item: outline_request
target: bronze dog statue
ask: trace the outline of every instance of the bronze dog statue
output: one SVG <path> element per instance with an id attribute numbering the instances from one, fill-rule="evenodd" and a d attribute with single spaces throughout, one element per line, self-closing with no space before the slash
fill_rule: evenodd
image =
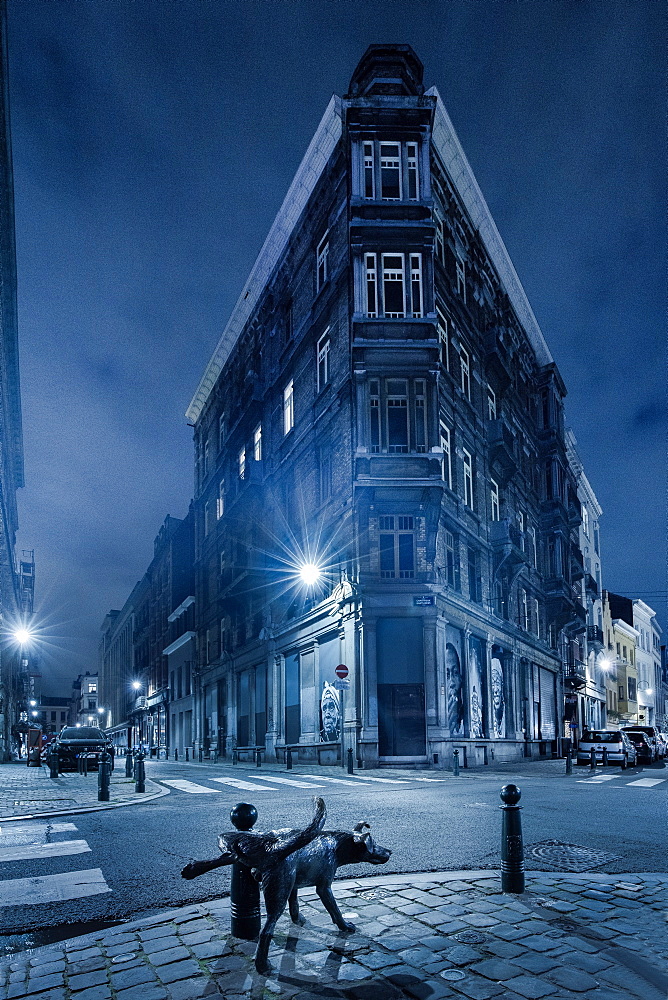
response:
<path id="1" fill-rule="evenodd" d="M 304 924 L 299 912 L 298 889 L 313 886 L 335 925 L 343 932 L 353 932 L 356 926 L 344 920 L 330 886 L 339 867 L 364 862 L 376 865 L 387 863 L 392 851 L 375 844 L 371 836 L 369 823 L 358 822 L 351 832 L 321 830 L 326 814 L 323 800 L 316 797 L 316 812 L 313 822 L 304 830 L 282 830 L 265 833 L 225 834 L 218 839 L 223 853 L 218 860 L 188 864 L 182 871 L 183 878 L 191 878 L 217 867 L 236 861 L 252 868 L 256 879 L 261 882 L 267 918 L 261 932 L 255 958 L 256 969 L 261 974 L 267 974 L 272 970 L 268 960 L 268 952 L 276 923 L 287 905 L 293 923 Z M 253 838 L 248 842 L 237 838 Z"/>

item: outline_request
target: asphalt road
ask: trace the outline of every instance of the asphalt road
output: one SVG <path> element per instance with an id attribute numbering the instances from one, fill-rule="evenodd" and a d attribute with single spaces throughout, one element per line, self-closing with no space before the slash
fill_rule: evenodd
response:
<path id="1" fill-rule="evenodd" d="M 155 780 L 191 783 L 185 789 L 171 786 L 171 793 L 144 805 L 58 819 L 74 825 L 64 831 L 43 820 L 3 825 L 0 837 L 0 892 L 0 949 L 11 950 L 93 930 L 106 922 L 133 919 L 179 905 L 209 899 L 229 892 L 229 869 L 220 869 L 190 882 L 180 878 L 180 869 L 190 860 L 217 857 L 217 833 L 231 829 L 228 810 L 239 801 L 252 801 L 259 810 L 258 829 L 303 826 L 311 819 L 313 794 L 324 796 L 328 810 L 327 829 L 349 829 L 360 820 L 370 822 L 375 839 L 394 853 L 383 869 L 359 866 L 339 870 L 342 877 L 397 872 L 498 868 L 500 853 L 501 818 L 499 793 L 502 785 L 515 779 L 522 789 L 522 815 L 527 870 L 548 869 L 545 863 L 531 854 L 531 846 L 552 840 L 606 853 L 601 864 L 592 870 L 613 872 L 664 871 L 668 792 L 668 770 L 663 764 L 623 772 L 611 767 L 601 783 L 590 782 L 587 770 L 574 768 L 574 775 L 514 777 L 510 774 L 478 773 L 458 776 L 418 771 L 414 779 L 375 781 L 355 777 L 351 786 L 291 772 L 228 766 L 212 767 L 150 762 L 146 770 Z M 38 893 L 46 875 L 50 885 L 98 868 L 102 892 L 76 899 L 25 902 L 26 883 L 9 884 L 10 880 L 32 879 Z M 7 853 L 14 844 L 20 856 L 35 851 L 42 854 L 61 842 L 80 841 L 76 853 L 9 860 Z M 264 790 L 231 787 L 215 777 L 264 786 Z M 307 788 L 283 784 L 284 778 L 303 780 Z M 332 768 L 332 776 L 346 780 L 346 773 Z M 650 779 L 657 784 L 632 784 Z M 191 785 L 210 791 L 196 793 Z"/>

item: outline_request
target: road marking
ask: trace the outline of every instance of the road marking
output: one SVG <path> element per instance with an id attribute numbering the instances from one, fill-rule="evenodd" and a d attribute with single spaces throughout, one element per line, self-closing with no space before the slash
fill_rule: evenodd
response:
<path id="1" fill-rule="evenodd" d="M 244 790 L 253 791 L 276 791 L 276 789 L 234 778 L 217 777 L 211 779 L 214 781 Z"/>
<path id="2" fill-rule="evenodd" d="M 112 891 L 105 881 L 101 869 L 85 870 L 60 874 L 0 881 L 0 907 L 13 906 L 23 906 L 27 904 L 38 904 L 80 898 Z"/>
<path id="3" fill-rule="evenodd" d="M 629 786 L 650 787 L 662 783 L 668 779 L 662 778 L 663 779 L 642 778 L 637 780 L 625 783 Z"/>
<path id="4" fill-rule="evenodd" d="M 74 840 L 36 844 L 29 844 L 0 847 L 0 863 L 33 859 L 72 855 L 90 852 L 91 848 L 85 840 Z"/>
<path id="5" fill-rule="evenodd" d="M 329 776 L 318 775 L 316 780 L 341 784 L 356 787 L 360 787 L 356 781 L 348 779 L 337 778 Z M 301 774 L 296 777 L 307 778 L 311 776 Z"/>
<path id="6" fill-rule="evenodd" d="M 409 783 L 411 779 L 397 778 L 392 779 L 356 774 L 354 777 L 359 780 L 364 781 L 368 781 L 397 784 Z"/>
<path id="7" fill-rule="evenodd" d="M 218 793 L 222 790 L 207 787 L 184 779 L 159 779 L 163 783 L 173 787 L 181 791 L 193 794 Z"/>
<path id="8" fill-rule="evenodd" d="M 41 843 L 48 834 L 76 831 L 77 827 L 72 822 L 54 823 L 50 824 L 25 822 L 23 823 L 6 825 L 0 828 L 0 846 L 7 844 L 17 845 L 23 843 Z"/>
<path id="9" fill-rule="evenodd" d="M 600 783 L 613 780 L 622 776 L 620 775 L 599 775 L 599 776 L 590 778 L 582 779 L 577 779 L 578 783 Z"/>
<path id="10" fill-rule="evenodd" d="M 321 788 L 326 786 L 308 781 L 302 781 L 280 777 L 271 777 L 263 775 L 261 780 L 271 782 L 305 788 Z"/>

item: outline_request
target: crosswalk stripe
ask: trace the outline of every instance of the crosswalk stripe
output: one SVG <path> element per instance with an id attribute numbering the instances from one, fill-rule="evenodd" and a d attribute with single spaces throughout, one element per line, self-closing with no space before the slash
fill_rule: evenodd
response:
<path id="1" fill-rule="evenodd" d="M 20 824 L 10 824 L 0 827 L 0 846 L 36 843 L 44 842 L 47 832 L 51 834 L 76 831 L 77 827 L 72 822 L 54 823 L 49 824 L 25 822 Z"/>
<path id="2" fill-rule="evenodd" d="M 25 860 L 72 855 L 90 852 L 91 848 L 85 840 L 74 840 L 36 844 L 29 844 L 0 847 L 0 863 Z"/>
<path id="3" fill-rule="evenodd" d="M 656 785 L 662 783 L 668 779 L 663 778 L 659 779 L 646 778 L 643 778 L 626 783 L 630 786 L 647 787 L 651 787 Z"/>
<path id="4" fill-rule="evenodd" d="M 360 787 L 356 781 L 349 779 L 345 779 L 328 776 L 318 775 L 316 780 L 327 782 L 336 783 L 354 787 Z M 298 774 L 297 777 L 302 778 L 308 778 L 311 776 Z"/>
<path id="5" fill-rule="evenodd" d="M 276 777 L 263 775 L 261 780 L 271 782 L 305 788 L 319 788 L 326 787 L 321 784 L 309 781 L 301 781 L 290 778 Z"/>
<path id="6" fill-rule="evenodd" d="M 173 787 L 181 791 L 193 794 L 219 793 L 221 789 L 216 789 L 205 786 L 183 779 L 159 779 L 165 784 Z"/>
<path id="7" fill-rule="evenodd" d="M 276 789 L 267 786 L 249 782 L 234 778 L 216 777 L 211 780 L 243 790 L 256 791 L 275 791 Z"/>
<path id="8" fill-rule="evenodd" d="M 397 778 L 383 778 L 372 776 L 357 774 L 355 776 L 358 780 L 396 784 L 408 783 L 411 779 Z"/>
<path id="9" fill-rule="evenodd" d="M 59 874 L 0 881 L 0 907 L 52 902 L 69 900 L 112 891 L 105 881 L 101 869 L 93 869 Z"/>

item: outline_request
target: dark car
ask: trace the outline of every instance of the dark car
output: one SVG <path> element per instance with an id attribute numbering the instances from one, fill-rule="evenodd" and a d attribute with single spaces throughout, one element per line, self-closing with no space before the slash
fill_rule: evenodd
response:
<path id="1" fill-rule="evenodd" d="M 78 771 L 78 757 L 83 754 L 87 759 L 87 766 L 89 770 L 98 768 L 101 755 L 105 752 L 111 754 L 113 767 L 113 744 L 101 729 L 94 727 L 65 727 L 58 736 L 54 744 L 54 749 L 58 757 L 59 771 Z"/>
<path id="2" fill-rule="evenodd" d="M 625 732 L 640 732 L 645 734 L 652 749 L 654 760 L 659 760 L 662 755 L 659 741 L 657 737 L 657 731 L 655 727 L 651 726 L 645 726 L 636 725 L 623 727 Z"/>
<path id="3" fill-rule="evenodd" d="M 639 764 L 652 764 L 655 758 L 655 752 L 647 736 L 642 732 L 636 730 L 624 729 L 625 737 L 629 738 L 636 748 L 637 760 Z"/>

